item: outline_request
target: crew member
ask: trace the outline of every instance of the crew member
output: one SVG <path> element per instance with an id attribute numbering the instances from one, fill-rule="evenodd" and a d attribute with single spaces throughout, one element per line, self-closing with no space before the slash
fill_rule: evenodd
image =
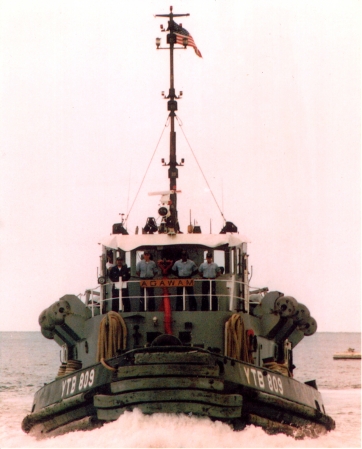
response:
<path id="1" fill-rule="evenodd" d="M 153 260 L 150 260 L 150 252 L 146 250 L 143 255 L 144 257 L 137 263 L 136 268 L 136 274 L 143 280 L 149 280 L 154 278 L 158 271 L 156 264 Z M 148 303 L 148 311 L 154 311 L 155 309 L 154 287 L 146 287 L 140 290 L 139 311 L 144 311 L 144 298 L 145 294 L 149 298 Z"/>
<path id="2" fill-rule="evenodd" d="M 213 258 L 212 253 L 208 252 L 206 256 L 206 262 L 202 263 L 199 268 L 199 272 L 203 279 L 202 286 L 202 303 L 201 310 L 204 311 L 210 310 L 209 306 L 209 302 L 210 284 L 211 282 L 212 302 L 212 310 L 217 311 L 218 307 L 216 293 L 216 284 L 215 280 L 220 274 L 220 269 L 217 264 L 213 262 Z"/>
<path id="3" fill-rule="evenodd" d="M 112 282 L 117 282 L 122 281 L 122 298 L 123 308 L 124 312 L 130 312 L 130 301 L 127 281 L 130 279 L 129 269 L 128 269 L 127 265 L 122 262 L 124 262 L 122 257 L 117 257 L 116 261 L 116 265 L 111 268 L 109 272 L 109 276 Z M 114 283 L 112 289 L 112 311 L 119 312 L 119 289 L 116 288 Z"/>
<path id="4" fill-rule="evenodd" d="M 192 260 L 188 259 L 188 255 L 186 251 L 182 251 L 181 255 L 181 259 L 177 260 L 172 267 L 172 271 L 181 279 L 191 279 L 189 278 L 197 273 L 197 266 Z M 197 306 L 196 299 L 195 299 L 193 286 L 186 286 L 186 291 L 189 297 L 189 307 L 190 311 L 197 311 Z M 183 311 L 183 298 L 182 296 L 184 287 L 177 287 L 176 311 Z"/>

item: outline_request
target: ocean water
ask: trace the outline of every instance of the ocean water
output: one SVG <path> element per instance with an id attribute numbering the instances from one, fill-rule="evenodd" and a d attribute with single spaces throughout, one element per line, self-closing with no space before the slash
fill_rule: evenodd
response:
<path id="1" fill-rule="evenodd" d="M 295 378 L 302 381 L 316 379 L 318 387 L 323 396 L 326 410 L 336 422 L 336 429 L 316 439 L 295 440 L 285 435 L 267 435 L 262 429 L 251 426 L 240 432 L 234 432 L 225 424 L 195 417 L 159 415 L 145 416 L 137 411 L 126 413 L 117 421 L 91 431 L 79 431 L 42 440 L 26 434 L 21 430 L 21 422 L 24 416 L 30 412 L 33 395 L 42 385 L 54 379 L 59 367 L 59 347 L 52 341 L 47 340 L 38 332 L 1 332 L 0 337 L 0 447 L 43 448 L 142 447 L 148 448 L 181 447 L 187 448 L 204 447 L 339 447 L 361 447 L 361 360 L 333 360 L 333 353 L 345 351 L 350 347 L 361 352 L 361 333 L 318 333 L 303 340 L 294 350 L 294 363 L 297 367 L 294 373 Z"/>

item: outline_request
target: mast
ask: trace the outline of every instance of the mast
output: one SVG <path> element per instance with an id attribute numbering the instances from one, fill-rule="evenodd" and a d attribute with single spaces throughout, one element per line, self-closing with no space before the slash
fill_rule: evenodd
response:
<path id="1" fill-rule="evenodd" d="M 169 49 L 170 55 L 170 84 L 168 96 L 164 97 L 168 99 L 167 106 L 167 110 L 169 111 L 170 125 L 170 143 L 169 162 L 162 165 L 169 166 L 168 173 L 171 194 L 170 195 L 170 215 L 167 219 L 166 223 L 169 230 L 177 233 L 180 229 L 179 226 L 177 208 L 177 187 L 178 169 L 177 167 L 183 165 L 177 162 L 176 153 L 175 111 L 177 111 L 177 100 L 183 95 L 177 96 L 176 97 L 174 85 L 174 49 L 185 49 L 187 45 L 187 38 L 184 42 L 184 47 L 175 47 L 176 42 L 175 25 L 177 26 L 173 20 L 174 17 L 190 16 L 187 14 L 173 14 L 173 7 L 170 6 L 170 14 L 157 14 L 156 17 L 167 17 L 169 18 L 167 30 L 165 30 L 161 24 L 161 31 L 169 31 L 167 35 L 167 42 L 170 46 L 165 48 L 160 48 L 160 39 L 156 38 L 157 49 Z"/>

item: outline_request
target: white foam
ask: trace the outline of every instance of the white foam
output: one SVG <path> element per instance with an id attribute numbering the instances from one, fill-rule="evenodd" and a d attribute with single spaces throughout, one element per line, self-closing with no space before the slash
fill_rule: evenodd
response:
<path id="1" fill-rule="evenodd" d="M 20 429 L 20 421 L 15 422 L 9 427 L 5 424 L 0 427 L 1 447 L 22 448 L 104 448 L 142 448 L 163 448 L 172 447 L 195 448 L 248 447 L 252 448 L 279 447 L 360 447 L 361 442 L 358 429 L 349 434 L 347 439 L 345 433 L 338 429 L 316 439 L 295 440 L 290 437 L 281 434 L 272 436 L 266 434 L 262 429 L 251 426 L 240 432 L 235 432 L 227 425 L 220 422 L 213 422 L 206 418 L 155 414 L 147 416 L 136 410 L 132 412 L 127 412 L 115 422 L 106 424 L 101 428 L 90 431 L 79 431 L 41 440 L 29 435 L 24 434 Z"/>

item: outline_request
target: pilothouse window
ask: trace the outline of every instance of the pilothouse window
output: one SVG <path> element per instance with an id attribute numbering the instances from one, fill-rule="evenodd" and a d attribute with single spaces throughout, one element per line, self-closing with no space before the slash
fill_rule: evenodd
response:
<path id="1" fill-rule="evenodd" d="M 225 255 L 224 251 L 219 250 L 215 250 L 214 253 L 214 262 L 220 267 L 225 267 Z"/>

